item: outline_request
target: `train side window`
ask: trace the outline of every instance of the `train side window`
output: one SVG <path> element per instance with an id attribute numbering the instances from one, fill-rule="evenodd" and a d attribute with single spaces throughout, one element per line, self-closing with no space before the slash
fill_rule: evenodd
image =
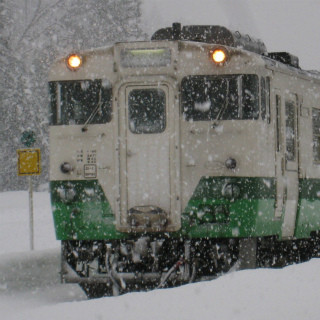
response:
<path id="1" fill-rule="evenodd" d="M 270 77 L 267 77 L 266 80 L 266 102 L 267 118 L 267 122 L 270 123 L 271 123 L 271 116 L 270 99 Z"/>
<path id="2" fill-rule="evenodd" d="M 313 159 L 315 163 L 320 163 L 320 110 L 318 109 L 313 108 L 312 111 L 312 120 L 313 140 Z"/>
<path id="3" fill-rule="evenodd" d="M 270 78 L 268 77 L 266 78 L 262 77 L 260 82 L 261 84 L 261 116 L 262 120 L 266 120 L 264 119 L 267 118 L 267 122 L 270 123 Z"/>
<path id="4" fill-rule="evenodd" d="M 295 145 L 296 138 L 295 119 L 295 105 L 293 101 L 288 100 L 285 102 L 286 132 L 286 159 L 289 161 L 295 161 L 296 154 Z"/>
<path id="5" fill-rule="evenodd" d="M 281 123 L 281 97 L 278 95 L 276 95 L 276 129 L 277 133 L 276 142 L 276 148 L 277 152 L 280 152 L 280 139 L 281 127 L 280 129 Z"/>
<path id="6" fill-rule="evenodd" d="M 146 133 L 144 134 L 160 133 L 164 131 L 166 127 L 166 95 L 163 90 L 154 88 L 155 89 L 135 89 L 131 91 L 128 96 L 129 124 L 129 128 L 132 133 L 139 134 Z"/>

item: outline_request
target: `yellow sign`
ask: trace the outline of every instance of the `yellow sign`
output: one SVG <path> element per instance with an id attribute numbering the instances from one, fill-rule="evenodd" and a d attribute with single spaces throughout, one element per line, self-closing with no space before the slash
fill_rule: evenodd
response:
<path id="1" fill-rule="evenodd" d="M 33 175 L 40 175 L 41 171 L 41 158 L 40 149 L 19 149 L 18 151 L 17 149 L 18 159 L 18 175 L 20 176 Z"/>

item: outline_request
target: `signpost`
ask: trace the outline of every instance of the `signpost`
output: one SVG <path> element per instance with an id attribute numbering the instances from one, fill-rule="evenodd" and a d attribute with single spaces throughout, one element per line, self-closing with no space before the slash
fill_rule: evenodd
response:
<path id="1" fill-rule="evenodd" d="M 41 173 L 41 169 L 40 160 L 41 160 L 40 149 L 19 149 L 18 151 L 17 149 L 18 159 L 18 175 L 21 176 L 27 176 L 38 175 Z"/>
<path id="2" fill-rule="evenodd" d="M 35 134 L 32 130 L 23 132 L 21 137 L 21 141 L 28 149 L 17 149 L 18 161 L 18 176 L 28 176 L 29 184 L 29 218 L 30 240 L 30 249 L 33 250 L 34 248 L 34 236 L 33 201 L 33 194 L 32 175 L 41 175 L 41 154 L 40 149 L 36 148 L 29 148 L 36 142 Z"/>

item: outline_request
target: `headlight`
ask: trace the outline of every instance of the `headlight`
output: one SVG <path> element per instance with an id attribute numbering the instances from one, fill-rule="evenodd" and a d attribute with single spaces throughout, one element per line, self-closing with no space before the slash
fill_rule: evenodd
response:
<path id="1" fill-rule="evenodd" d="M 217 64 L 222 64 L 226 62 L 228 57 L 226 50 L 223 48 L 217 48 L 211 52 L 211 57 L 213 61 Z"/>
<path id="2" fill-rule="evenodd" d="M 68 56 L 67 61 L 67 65 L 69 69 L 73 70 L 77 70 L 82 64 L 82 57 L 80 55 L 76 54 L 72 54 Z"/>

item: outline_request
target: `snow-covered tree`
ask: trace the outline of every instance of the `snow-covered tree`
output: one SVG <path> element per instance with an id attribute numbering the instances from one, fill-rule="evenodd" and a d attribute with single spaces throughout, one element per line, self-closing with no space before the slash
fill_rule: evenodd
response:
<path id="1" fill-rule="evenodd" d="M 38 179 L 38 183 L 47 180 L 48 119 L 47 77 L 48 69 L 53 60 L 74 50 L 108 45 L 116 41 L 130 40 L 144 37 L 140 27 L 140 0 L 90 0 L 86 1 L 76 0 L 0 0 L 0 67 L 2 76 L 0 80 L 0 130 L 1 146 L 0 159 L 2 166 L 0 170 L 0 190 L 19 189 L 26 186 L 25 178 L 17 178 L 17 165 L 16 150 L 23 147 L 20 141 L 21 133 L 26 130 L 36 131 L 37 139 L 35 146 L 42 148 L 43 166 L 43 174 Z"/>

